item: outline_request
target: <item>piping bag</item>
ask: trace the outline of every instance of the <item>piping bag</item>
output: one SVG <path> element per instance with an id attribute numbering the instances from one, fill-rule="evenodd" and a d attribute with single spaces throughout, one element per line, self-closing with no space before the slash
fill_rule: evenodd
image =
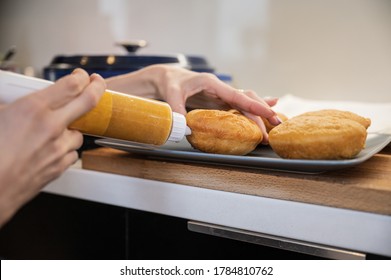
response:
<path id="1" fill-rule="evenodd" d="M 192 134 L 186 123 L 186 118 L 182 115 L 172 111 L 168 103 L 108 90 L 106 90 L 96 107 L 73 122 L 69 126 L 70 129 L 74 129 L 88 135 L 122 140 L 151 145 L 159 146 L 164 144 L 168 141 L 179 142 L 187 135 Z M 46 80 L 0 70 L 0 103 L 9 103 L 35 91 L 43 89 L 54 83 Z"/>

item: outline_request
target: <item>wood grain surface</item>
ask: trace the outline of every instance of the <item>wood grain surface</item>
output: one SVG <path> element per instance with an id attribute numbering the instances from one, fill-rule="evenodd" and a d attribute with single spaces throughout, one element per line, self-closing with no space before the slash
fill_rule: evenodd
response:
<path id="1" fill-rule="evenodd" d="M 147 179 L 180 184 L 223 191 L 301 202 L 382 214 L 391 216 L 391 145 L 365 162 L 357 166 L 335 171 L 318 174 L 300 174 L 222 166 L 180 162 L 159 160 L 109 148 L 100 148 L 83 152 L 82 159 L 82 168 L 87 169 Z"/>

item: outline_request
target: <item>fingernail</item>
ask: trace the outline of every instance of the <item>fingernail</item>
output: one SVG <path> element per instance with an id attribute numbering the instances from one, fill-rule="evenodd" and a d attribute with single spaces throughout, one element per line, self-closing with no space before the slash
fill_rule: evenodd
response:
<path id="1" fill-rule="evenodd" d="M 282 122 L 282 120 L 276 115 L 274 115 L 274 116 L 268 119 L 271 124 L 275 126 L 281 124 Z"/>
<path id="2" fill-rule="evenodd" d="M 103 78 L 100 74 L 96 73 L 92 73 L 94 74 L 91 74 L 91 78 L 93 79 L 98 77 L 103 79 Z"/>
<path id="3" fill-rule="evenodd" d="M 72 74 L 74 74 L 78 72 L 79 70 L 79 68 L 74 69 L 71 73 Z"/>
<path id="4" fill-rule="evenodd" d="M 271 100 L 278 99 L 278 97 L 270 96 L 265 96 L 264 99 Z"/>

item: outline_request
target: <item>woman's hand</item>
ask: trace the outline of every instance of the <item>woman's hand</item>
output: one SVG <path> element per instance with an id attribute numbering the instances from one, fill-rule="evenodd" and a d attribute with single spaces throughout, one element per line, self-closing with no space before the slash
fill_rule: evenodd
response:
<path id="1" fill-rule="evenodd" d="M 233 108 L 237 109 L 256 122 L 263 132 L 264 138 L 263 142 L 267 144 L 268 140 L 266 129 L 261 117 L 268 119 L 271 124 L 276 125 L 281 123 L 276 114 L 270 107 L 277 103 L 277 99 L 263 99 L 251 90 L 238 90 L 218 79 L 214 74 L 208 73 L 199 73 L 191 71 L 178 67 L 163 65 L 153 65 L 138 71 L 123 75 L 107 79 L 106 81 L 109 88 L 115 90 L 136 95 L 153 98 L 162 99 L 169 103 L 173 110 L 179 113 L 186 114 L 186 107 L 197 108 L 207 108 L 222 109 Z"/>
<path id="2" fill-rule="evenodd" d="M 81 133 L 67 128 L 70 123 L 95 107 L 105 89 L 105 82 L 100 76 L 95 74 L 90 76 L 83 70 L 77 69 L 70 75 L 66 76 L 47 88 L 29 95 L 9 104 L 0 106 L 0 151 L 1 156 L 0 169 L 0 227 L 25 203 L 35 196 L 46 184 L 56 178 L 79 158 L 76 151 L 81 146 L 83 139 Z"/>

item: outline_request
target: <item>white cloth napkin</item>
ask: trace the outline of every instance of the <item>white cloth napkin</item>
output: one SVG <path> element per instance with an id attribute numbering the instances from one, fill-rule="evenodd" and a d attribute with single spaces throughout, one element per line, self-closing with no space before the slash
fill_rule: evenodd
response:
<path id="1" fill-rule="evenodd" d="M 368 129 L 368 133 L 380 133 L 391 134 L 391 102 L 384 103 L 368 102 L 342 101 L 319 100 L 307 99 L 288 94 L 280 98 L 277 104 L 273 107 L 274 111 L 283 113 L 289 117 L 289 118 L 306 112 L 324 109 L 335 109 L 349 111 L 371 119 L 371 125 Z"/>

